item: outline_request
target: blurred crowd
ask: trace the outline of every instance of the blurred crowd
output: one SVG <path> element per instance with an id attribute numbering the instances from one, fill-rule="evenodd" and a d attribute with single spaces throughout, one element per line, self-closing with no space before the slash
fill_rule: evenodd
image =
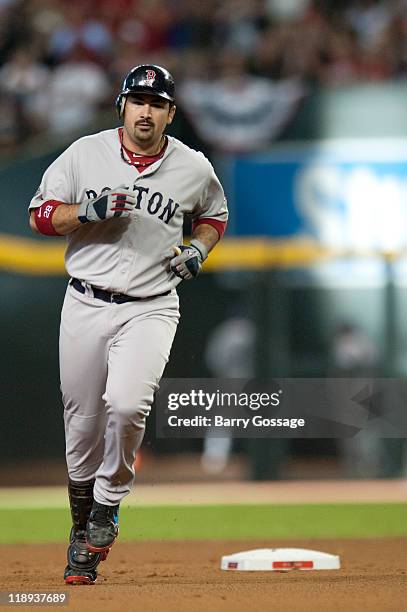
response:
<path id="1" fill-rule="evenodd" d="M 64 134 L 86 127 L 99 110 L 111 106 L 125 73 L 137 63 L 158 63 L 166 66 L 178 80 L 179 101 L 204 139 L 219 136 L 211 142 L 215 147 L 236 151 L 265 146 L 290 118 L 307 92 L 314 86 L 334 87 L 368 81 L 382 81 L 407 78 L 407 0 L 53 0 L 0 0 L 0 148 L 12 148 L 34 134 L 45 132 Z M 233 126 L 240 128 L 228 142 Z M 217 130 L 217 126 L 224 126 L 224 135 Z"/>

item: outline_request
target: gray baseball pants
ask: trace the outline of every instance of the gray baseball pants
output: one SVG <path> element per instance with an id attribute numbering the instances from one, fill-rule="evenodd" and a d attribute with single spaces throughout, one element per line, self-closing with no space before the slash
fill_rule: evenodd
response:
<path id="1" fill-rule="evenodd" d="M 70 479 L 79 482 L 95 478 L 94 497 L 97 502 L 115 506 L 130 491 L 134 478 L 134 463 L 136 452 L 141 444 L 154 395 L 169 357 L 179 318 L 179 301 L 175 290 L 168 295 L 152 299 L 121 304 L 109 303 L 91 296 L 90 289 L 84 295 L 68 284 L 61 315 L 60 338 L 60 375 L 64 414 L 67 468 Z"/>

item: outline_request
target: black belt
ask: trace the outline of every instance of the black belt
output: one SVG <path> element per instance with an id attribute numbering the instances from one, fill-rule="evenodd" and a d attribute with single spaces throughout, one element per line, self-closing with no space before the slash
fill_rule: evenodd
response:
<path id="1" fill-rule="evenodd" d="M 125 295 L 125 294 L 109 292 L 93 286 L 92 285 L 88 285 L 92 290 L 94 298 L 100 299 L 106 302 L 120 304 L 128 302 L 138 301 L 142 301 L 152 299 L 163 296 L 169 295 L 171 293 L 171 289 L 163 293 L 152 296 L 144 297 L 136 297 Z M 71 278 L 70 283 L 76 290 L 85 295 L 86 290 L 82 283 L 79 279 L 75 278 Z"/>

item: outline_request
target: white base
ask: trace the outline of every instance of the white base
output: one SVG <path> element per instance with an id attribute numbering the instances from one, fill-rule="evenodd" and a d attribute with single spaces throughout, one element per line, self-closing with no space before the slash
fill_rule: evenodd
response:
<path id="1" fill-rule="evenodd" d="M 288 571 L 296 569 L 303 570 L 317 570 L 340 569 L 340 560 L 339 556 L 313 550 L 294 548 L 278 548 L 276 549 L 260 549 L 245 551 L 222 557 L 221 562 L 221 570 L 228 570 L 253 571 Z"/>

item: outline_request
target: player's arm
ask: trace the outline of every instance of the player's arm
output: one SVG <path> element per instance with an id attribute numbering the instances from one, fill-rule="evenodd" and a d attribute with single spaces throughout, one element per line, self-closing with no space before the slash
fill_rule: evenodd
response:
<path id="1" fill-rule="evenodd" d="M 186 280 L 190 280 L 198 275 L 205 260 L 210 252 L 223 235 L 226 228 L 228 216 L 227 205 L 223 190 L 219 181 L 212 169 L 203 201 L 198 208 L 197 214 L 192 225 L 192 237 L 189 247 L 181 245 L 175 248 L 176 256 L 171 259 L 170 264 L 171 271 L 177 276 Z"/>
<path id="2" fill-rule="evenodd" d="M 217 229 L 212 225 L 206 223 L 202 223 L 195 228 L 193 232 L 191 241 L 198 241 L 205 247 L 206 251 L 206 255 L 212 250 L 221 237 Z"/>
<path id="3" fill-rule="evenodd" d="M 191 240 L 189 246 L 180 245 L 174 249 L 176 256 L 171 259 L 170 264 L 170 268 L 175 275 L 185 280 L 190 280 L 198 275 L 203 264 L 209 253 L 220 239 L 223 233 L 218 226 L 212 224 L 212 219 L 209 223 L 202 222 L 194 228 Z"/>
<path id="4" fill-rule="evenodd" d="M 60 236 L 69 234 L 82 225 L 78 218 L 79 204 L 64 204 L 62 203 L 56 207 L 52 215 L 51 219 L 44 219 L 44 214 L 46 210 L 46 205 L 42 211 L 38 209 L 31 210 L 29 223 L 32 230 L 36 233 L 46 235 L 60 235 Z M 47 224 L 48 228 L 44 225 Z"/>
<path id="5" fill-rule="evenodd" d="M 119 189 L 104 192 L 101 196 L 87 200 L 79 204 L 68 204 L 54 200 L 48 200 L 30 211 L 30 226 L 33 231 L 40 234 L 52 236 L 69 234 L 76 230 L 84 223 L 103 221 L 115 217 L 128 217 L 134 212 L 135 198 L 134 192 L 119 187 Z"/>

